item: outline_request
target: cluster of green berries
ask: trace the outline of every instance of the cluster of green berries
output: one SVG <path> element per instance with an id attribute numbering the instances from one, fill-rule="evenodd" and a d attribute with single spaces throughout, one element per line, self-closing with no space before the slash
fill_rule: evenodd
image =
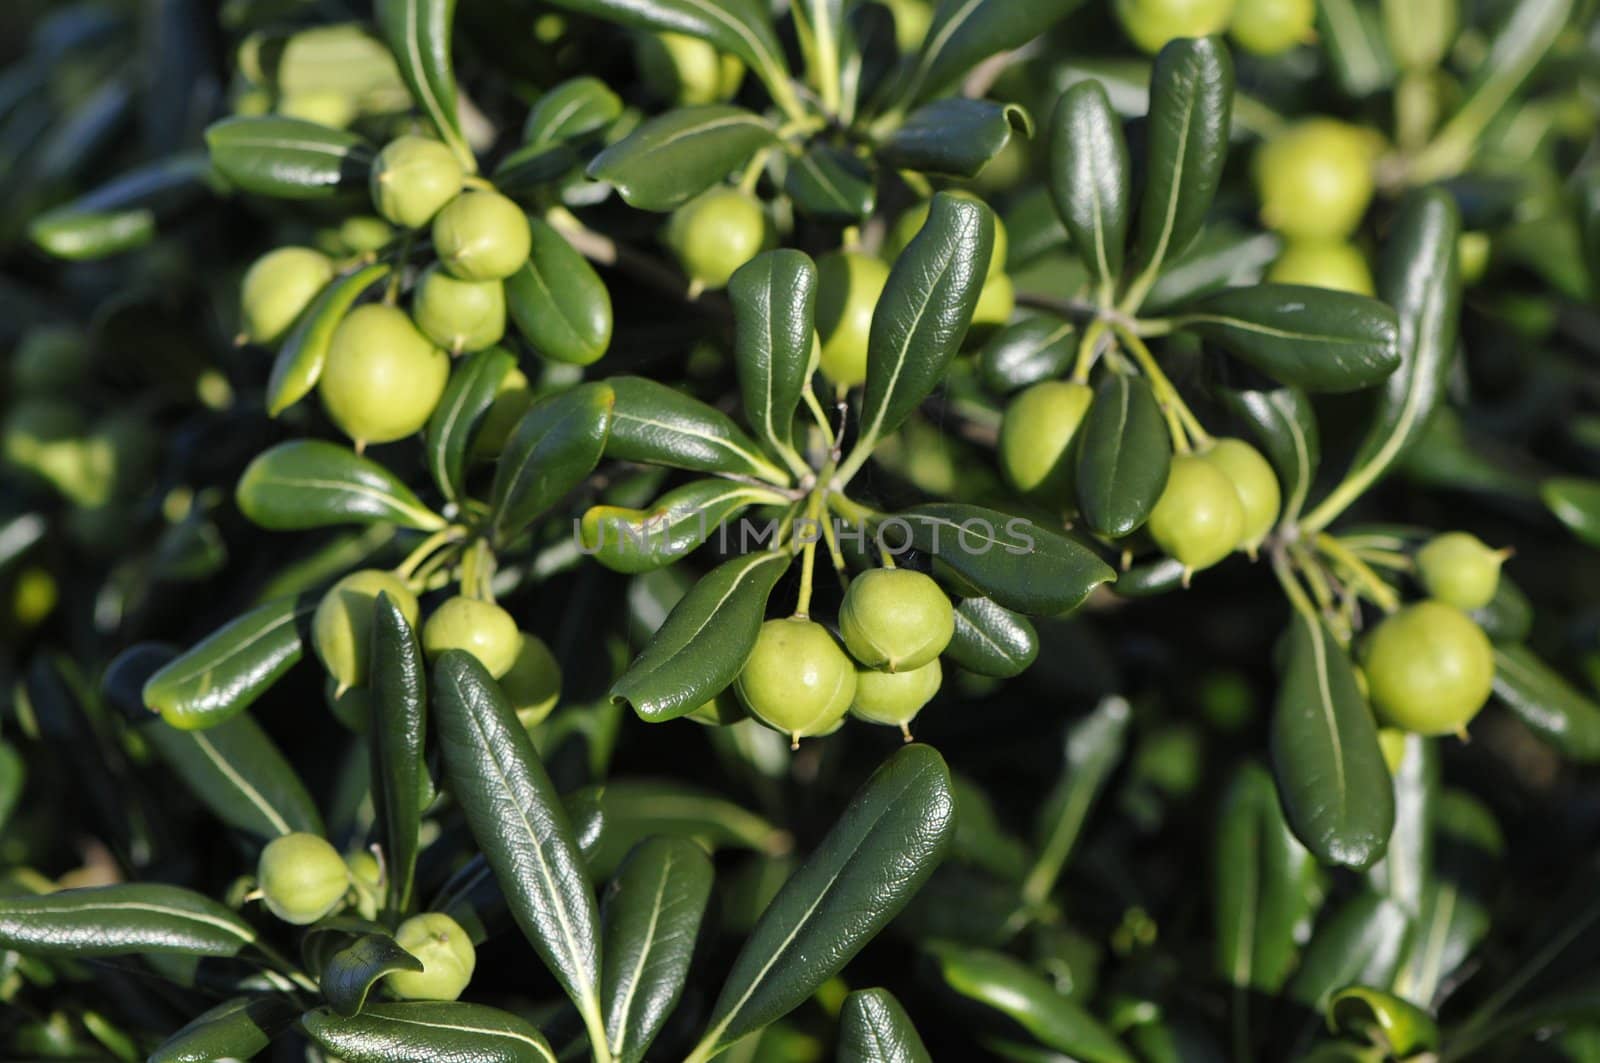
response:
<path id="1" fill-rule="evenodd" d="M 1267 275 L 1270 281 L 1351 291 L 1370 296 L 1374 290 L 1372 274 L 1364 254 L 1350 240 L 1367 211 L 1374 194 L 1373 167 L 1383 143 L 1374 132 L 1330 118 L 1317 117 L 1300 120 L 1265 142 L 1255 158 L 1255 177 L 1261 204 L 1260 215 L 1264 224 L 1284 238 L 1284 248 Z"/>
<path id="2" fill-rule="evenodd" d="M 1263 56 L 1277 55 L 1313 40 L 1316 11 L 1315 0 L 1116 0 L 1115 11 L 1128 37 L 1139 49 L 1153 55 L 1171 40 L 1182 37 L 1202 37 L 1228 32 L 1234 43 L 1246 51 Z"/>
<path id="3" fill-rule="evenodd" d="M 753 652 L 734 684 L 739 699 L 753 716 L 795 740 L 833 732 L 849 714 L 868 722 L 900 728 L 909 737 L 909 724 L 937 693 L 943 681 L 939 658 L 954 634 L 954 609 L 948 596 L 931 577 L 911 569 L 872 569 L 852 579 L 841 605 L 837 637 L 827 626 L 801 615 L 764 622 Z"/>

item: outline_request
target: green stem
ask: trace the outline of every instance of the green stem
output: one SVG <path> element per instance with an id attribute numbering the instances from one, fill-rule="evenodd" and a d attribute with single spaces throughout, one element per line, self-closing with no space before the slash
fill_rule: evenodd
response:
<path id="1" fill-rule="evenodd" d="M 813 537 L 802 545 L 802 571 L 796 609 L 794 614 L 796 618 L 805 619 L 809 617 L 809 610 L 813 589 L 817 540 Z M 826 492 L 823 488 L 813 492 L 807 502 L 805 514 L 806 519 L 814 524 L 824 517 L 823 509 Z"/>
<path id="2" fill-rule="evenodd" d="M 1189 441 L 1203 448 L 1211 445 L 1212 438 L 1188 407 L 1147 346 L 1130 326 L 1115 322 L 1112 326 L 1152 385 L 1156 400 L 1165 412 L 1170 410 L 1169 423 L 1175 418 L 1180 427 L 1174 434 L 1174 445 L 1182 454 L 1189 451 Z"/>
<path id="3" fill-rule="evenodd" d="M 1400 604 L 1397 592 L 1377 575 L 1368 564 L 1336 538 L 1325 533 L 1318 533 L 1314 540 L 1317 549 L 1349 573 L 1350 578 L 1367 597 L 1387 613 L 1393 613 L 1399 609 Z"/>
<path id="4" fill-rule="evenodd" d="M 1088 327 L 1081 338 L 1071 379 L 1076 383 L 1087 385 L 1091 371 L 1103 348 L 1103 340 L 1109 327 L 1108 322 L 1102 318 L 1097 318 Z"/>
<path id="5" fill-rule="evenodd" d="M 424 560 L 440 547 L 448 543 L 459 540 L 465 536 L 467 530 L 459 525 L 451 525 L 429 536 L 420 543 L 394 571 L 395 575 L 404 580 L 409 580 Z"/>

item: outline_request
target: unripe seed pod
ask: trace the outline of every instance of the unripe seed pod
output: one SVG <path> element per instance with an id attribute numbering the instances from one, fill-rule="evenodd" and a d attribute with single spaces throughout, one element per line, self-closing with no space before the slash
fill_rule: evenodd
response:
<path id="1" fill-rule="evenodd" d="M 1198 38 L 1218 34 L 1227 28 L 1234 9 L 1234 0 L 1115 0 L 1115 12 L 1128 36 L 1141 51 L 1154 55 L 1173 39 L 1184 37 Z"/>
<path id="2" fill-rule="evenodd" d="M 431 227 L 434 249 L 444 267 L 456 278 L 471 281 L 500 281 L 514 273 L 527 262 L 531 248 L 531 231 L 523 209 L 504 195 L 486 191 L 469 191 L 458 196 L 438 212 Z"/>
<path id="3" fill-rule="evenodd" d="M 386 976 L 386 986 L 401 999 L 449 1001 L 457 999 L 469 983 L 475 968 L 475 950 L 469 935 L 454 919 L 442 913 L 425 913 L 406 920 L 396 930 L 394 941 L 423 963 L 423 971 L 395 971 Z"/>
<path id="4" fill-rule="evenodd" d="M 831 381 L 854 388 L 866 380 L 867 350 L 875 308 L 888 279 L 889 269 L 880 259 L 862 253 L 846 251 L 823 255 L 817 262 L 818 277 L 816 307 L 817 332 L 821 340 L 820 367 Z"/>
<path id="5" fill-rule="evenodd" d="M 512 668 L 524 640 L 510 614 L 491 602 L 459 596 L 447 600 L 434 610 L 423 627 L 422 646 L 429 660 L 435 660 L 448 649 L 459 649 L 473 654 L 490 674 L 498 680 Z"/>
<path id="6" fill-rule="evenodd" d="M 291 833 L 272 840 L 263 848 L 258 862 L 257 881 L 265 905 L 279 919 L 295 925 L 309 925 L 329 914 L 339 906 L 350 886 L 349 871 L 338 850 L 321 837 L 307 833 Z"/>
<path id="7" fill-rule="evenodd" d="M 867 667 L 893 672 L 915 670 L 935 659 L 948 645 L 954 631 L 954 610 L 947 593 L 929 576 L 909 569 L 873 569 L 852 579 L 840 609 L 840 629 L 846 645 L 856 660 Z"/>
<path id="8" fill-rule="evenodd" d="M 998 447 L 1001 469 L 1009 483 L 1020 493 L 1063 512 L 1070 507 L 1075 476 L 1076 442 L 1093 399 L 1093 390 L 1084 384 L 1065 381 L 1047 381 L 1031 386 L 1012 399 L 1003 416 Z"/>
<path id="9" fill-rule="evenodd" d="M 542 639 L 530 633 L 522 632 L 517 654 L 509 670 L 500 679 L 500 685 L 525 728 L 531 728 L 542 722 L 559 703 L 562 675 L 559 663 Z"/>
<path id="10" fill-rule="evenodd" d="M 697 288 L 715 290 L 724 288 L 734 273 L 767 246 L 771 235 L 768 220 L 761 204 L 754 196 L 731 187 L 719 187 L 705 193 L 676 210 L 667 225 L 666 239 L 683 269 Z"/>
<path id="11" fill-rule="evenodd" d="M 336 695 L 351 687 L 364 685 L 366 681 L 375 604 L 379 593 L 386 594 L 414 628 L 418 620 L 420 607 L 415 596 L 400 578 L 387 571 L 373 569 L 355 572 L 338 581 L 323 597 L 313 617 L 313 647 L 324 666 L 337 683 Z"/>
<path id="12" fill-rule="evenodd" d="M 500 281 L 466 281 L 455 278 L 436 264 L 423 273 L 413 293 L 412 314 L 416 326 L 435 344 L 455 354 L 475 352 L 494 345 L 504 337 L 506 323 L 506 304 L 504 286 Z"/>
<path id="13" fill-rule="evenodd" d="M 1256 161 L 1262 220 L 1273 229 L 1293 239 L 1341 240 L 1358 226 L 1373 195 L 1372 165 L 1374 158 L 1373 138 L 1364 130 L 1330 118 L 1312 118 L 1299 122 L 1273 137 L 1260 149 Z"/>
<path id="14" fill-rule="evenodd" d="M 268 253 L 257 260 L 246 273 L 241 288 L 241 334 L 253 343 L 272 344 L 282 337 L 305 309 L 335 275 L 333 262 L 318 250 L 302 247 L 283 247 Z"/>
<path id="15" fill-rule="evenodd" d="M 1232 38 L 1242 48 L 1257 55 L 1268 56 L 1280 54 L 1313 39 L 1316 13 L 1315 0 L 1237 0 L 1229 31 Z"/>
<path id="16" fill-rule="evenodd" d="M 1375 294 L 1373 276 L 1365 258 L 1357 247 L 1338 240 L 1291 241 L 1269 270 L 1266 280 L 1273 283 L 1293 284 L 1347 291 L 1369 296 Z"/>
<path id="17" fill-rule="evenodd" d="M 1240 545 L 1253 554 L 1265 537 L 1276 524 L 1281 504 L 1281 492 L 1276 472 L 1263 456 L 1252 446 L 1239 439 L 1223 438 L 1199 456 L 1224 473 L 1232 484 L 1239 498 L 1244 513 Z"/>
<path id="18" fill-rule="evenodd" d="M 778 731 L 791 735 L 796 745 L 800 738 L 828 733 L 842 721 L 855 695 L 856 668 L 825 627 L 800 617 L 766 621 L 762 627 L 754 650 L 734 684 L 738 695 L 752 714 Z"/>
<path id="19" fill-rule="evenodd" d="M 726 101 L 735 94 L 745 73 L 744 63 L 735 56 L 719 52 L 710 44 L 698 38 L 672 32 L 650 33 L 638 34 L 636 53 L 639 69 L 644 81 L 655 95 L 679 106 L 705 105 Z"/>
<path id="20" fill-rule="evenodd" d="M 1431 597 L 1467 612 L 1485 607 L 1495 596 L 1506 552 L 1492 549 L 1474 536 L 1464 532 L 1451 532 L 1436 536 L 1418 551 L 1416 560 L 1419 578 Z"/>
<path id="21" fill-rule="evenodd" d="M 851 714 L 870 723 L 906 728 L 919 712 L 937 693 L 942 683 L 942 667 L 936 658 L 917 668 L 895 674 L 867 669 L 858 671 L 855 697 L 851 709 Z"/>
<path id="22" fill-rule="evenodd" d="M 373 164 L 370 181 L 371 195 L 376 211 L 394 224 L 409 229 L 418 229 L 429 223 L 441 209 L 460 194 L 465 176 L 461 164 L 449 147 L 438 141 L 423 137 L 407 135 L 390 142 L 379 153 Z"/>
<path id="23" fill-rule="evenodd" d="M 358 445 L 389 442 L 414 434 L 424 426 L 443 393 L 449 374 L 449 357 L 418 330 L 404 312 L 394 307 L 375 303 L 357 307 L 340 323 L 333 335 L 319 385 L 319 394 L 330 417 Z"/>
<path id="24" fill-rule="evenodd" d="M 1167 485 L 1152 511 L 1147 526 L 1148 533 L 1162 550 L 1182 563 L 1189 572 L 1206 568 L 1223 559 L 1241 544 L 1245 519 L 1244 508 L 1231 480 L 1218 467 L 1193 454 L 1174 455 Z"/>
<path id="25" fill-rule="evenodd" d="M 1430 600 L 1413 604 L 1383 620 L 1364 646 L 1363 662 L 1375 711 L 1384 723 L 1424 735 L 1460 733 L 1489 699 L 1495 671 L 1493 648 L 1481 628 L 1455 606 Z"/>

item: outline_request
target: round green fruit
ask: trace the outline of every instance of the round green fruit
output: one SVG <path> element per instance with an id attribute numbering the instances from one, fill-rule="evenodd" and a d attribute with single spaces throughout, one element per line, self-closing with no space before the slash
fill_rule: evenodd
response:
<path id="1" fill-rule="evenodd" d="M 1382 722 L 1423 735 L 1459 734 L 1485 704 L 1491 692 L 1495 668 L 1492 645 L 1482 629 L 1457 607 L 1430 600 L 1413 604 L 1383 620 L 1365 646 L 1364 670 L 1369 682 L 1373 704 Z"/>
<path id="2" fill-rule="evenodd" d="M 1464 285 L 1472 285 L 1482 280 L 1488 269 L 1492 250 L 1492 242 L 1489 233 L 1481 231 L 1468 231 L 1460 234 L 1457 243 L 1461 280 Z"/>
<path id="3" fill-rule="evenodd" d="M 1501 568 L 1507 556 L 1506 552 L 1492 549 L 1473 535 L 1463 532 L 1451 532 L 1436 536 L 1418 551 L 1416 561 L 1420 581 L 1431 597 L 1466 612 L 1486 607 L 1494 597 L 1498 586 Z"/>
<path id="4" fill-rule="evenodd" d="M 420 612 L 416 597 L 399 577 L 388 571 L 369 569 L 346 575 L 324 594 L 313 617 L 312 630 L 314 651 L 337 684 L 336 693 L 365 684 L 376 598 L 385 593 L 414 628 Z"/>
<path id="5" fill-rule="evenodd" d="M 820 366 L 829 379 L 837 384 L 854 387 L 866 380 L 868 346 L 874 312 L 889 275 L 888 267 L 879 259 L 859 252 L 845 251 L 823 256 L 817 263 L 818 277 L 816 312 L 817 331 L 821 339 Z"/>
<path id="6" fill-rule="evenodd" d="M 1218 440 L 1199 457 L 1224 473 L 1232 484 L 1243 509 L 1241 545 L 1253 553 L 1277 522 L 1281 503 L 1280 485 L 1275 470 L 1253 446 L 1239 439 L 1224 438 Z"/>
<path id="7" fill-rule="evenodd" d="M 852 656 L 866 667 L 892 672 L 917 670 L 936 658 L 948 645 L 954 633 L 954 611 L 949 596 L 930 576 L 908 569 L 873 569 L 851 580 L 840 609 L 840 632 Z"/>
<path id="8" fill-rule="evenodd" d="M 1244 50 L 1263 56 L 1277 55 L 1313 40 L 1316 11 L 1315 0 L 1237 0 L 1230 24 L 1230 36 Z"/>
<path id="9" fill-rule="evenodd" d="M 1184 37 L 1198 38 L 1218 34 L 1227 28 L 1235 5 L 1234 0 L 1116 0 L 1115 11 L 1127 35 L 1139 49 L 1149 54 L 1155 54 L 1173 39 Z"/>
<path id="10" fill-rule="evenodd" d="M 765 248 L 770 238 L 768 219 L 760 202 L 752 195 L 730 187 L 720 187 L 707 192 L 676 210 L 668 223 L 666 241 L 696 288 L 715 290 L 725 287 L 733 273 Z"/>
<path id="11" fill-rule="evenodd" d="M 360 446 L 395 441 L 421 430 L 443 394 L 449 373 L 450 357 L 420 332 L 402 310 L 382 304 L 366 304 L 353 310 L 334 331 L 319 384 L 319 396 L 332 421 Z"/>
<path id="12" fill-rule="evenodd" d="M 926 704 L 936 695 L 942 684 L 941 662 L 936 658 L 917 668 L 896 673 L 890 673 L 867 669 L 858 671 L 855 697 L 851 707 L 851 714 L 868 722 L 905 729 Z"/>
<path id="13" fill-rule="evenodd" d="M 853 701 L 856 685 L 856 667 L 825 627 L 805 618 L 768 620 L 761 628 L 754 650 L 734 684 L 738 695 L 752 714 L 776 730 L 791 735 L 797 745 L 800 738 L 826 733 L 841 721 Z"/>
<path id="14" fill-rule="evenodd" d="M 1311 118 L 1297 123 L 1270 139 L 1257 155 L 1256 177 L 1261 201 L 1261 218 L 1267 226 L 1294 240 L 1343 240 L 1358 226 L 1373 196 L 1373 139 L 1368 132 L 1331 118 Z"/>
<path id="15" fill-rule="evenodd" d="M 343 93 L 335 91 L 309 91 L 284 94 L 277 104 L 276 113 L 282 116 L 303 120 L 334 129 L 345 129 L 358 117 L 359 109 L 355 100 Z"/>
<path id="16" fill-rule="evenodd" d="M 475 950 L 470 936 L 454 919 L 442 913 L 424 913 L 405 920 L 395 931 L 395 942 L 423 963 L 422 971 L 396 971 L 386 975 L 386 985 L 393 994 L 401 999 L 447 1001 L 456 1000 L 469 983 L 475 968 Z"/>
<path id="17" fill-rule="evenodd" d="M 893 15 L 897 48 L 900 53 L 908 55 L 916 51 L 923 41 L 931 24 L 933 12 L 931 0 L 882 0 Z"/>
<path id="18" fill-rule="evenodd" d="M 1266 278 L 1269 282 L 1301 285 L 1352 292 L 1369 296 L 1374 294 L 1373 277 L 1364 255 L 1353 245 L 1337 240 L 1308 240 L 1290 242 L 1269 270 Z"/>
<path id="19" fill-rule="evenodd" d="M 562 685 L 562 672 L 558 661 L 542 639 L 530 633 L 522 632 L 517 653 L 510 668 L 500 679 L 500 685 L 525 728 L 531 728 L 542 722 L 558 704 Z"/>
<path id="20" fill-rule="evenodd" d="M 449 147 L 438 141 L 408 134 L 390 142 L 379 153 L 374 162 L 370 179 L 371 198 L 378 213 L 393 224 L 409 229 L 417 229 L 427 225 L 444 206 L 460 195 L 465 175 L 460 162 Z"/>
<path id="21" fill-rule="evenodd" d="M 436 264 L 423 273 L 413 294 L 412 317 L 418 328 L 437 345 L 455 354 L 480 351 L 497 343 L 504 337 L 506 322 L 506 303 L 503 283 L 496 281 L 466 281 L 455 278 Z"/>
<path id="22" fill-rule="evenodd" d="M 710 44 L 697 38 L 677 33 L 640 33 L 637 38 L 636 55 L 641 75 L 653 94 L 681 106 L 707 105 L 724 102 L 736 93 L 746 71 L 743 62 L 735 56 L 719 52 Z"/>
<path id="23" fill-rule="evenodd" d="M 394 239 L 394 231 L 388 222 L 379 217 L 359 215 L 347 218 L 342 221 L 337 231 L 340 244 L 349 254 L 372 254 L 381 250 Z"/>
<path id="24" fill-rule="evenodd" d="M 1063 381 L 1046 381 L 1029 387 L 1011 401 L 1003 416 L 998 445 L 1000 464 L 1006 479 L 1019 493 L 1063 511 L 1071 507 L 1077 437 L 1093 400 L 1093 391 L 1087 385 Z"/>
<path id="25" fill-rule="evenodd" d="M 1244 533 L 1245 511 L 1239 495 L 1228 475 L 1213 463 L 1193 454 L 1180 454 L 1173 457 L 1167 485 L 1150 515 L 1147 528 L 1152 538 L 1163 551 L 1183 564 L 1188 572 L 1204 569 L 1225 558 L 1240 545 Z"/>
<path id="26" fill-rule="evenodd" d="M 531 233 L 526 214 L 515 202 L 497 192 L 471 191 L 458 196 L 437 213 L 433 221 L 432 234 L 435 252 L 449 273 L 464 281 L 499 281 L 511 276 L 527 262 L 531 248 Z"/>
<path id="27" fill-rule="evenodd" d="M 333 262 L 321 252 L 305 247 L 282 247 L 258 258 L 246 273 L 241 288 L 241 334 L 252 343 L 272 344 L 282 337 L 306 308 L 336 274 Z"/>
<path id="28" fill-rule="evenodd" d="M 470 652 L 496 680 L 506 675 L 516 661 L 524 640 L 511 615 L 494 603 L 457 595 L 443 602 L 427 619 L 422 631 L 422 646 L 429 660 L 435 660 L 446 650 L 456 649 Z"/>
<path id="29" fill-rule="evenodd" d="M 350 886 L 349 870 L 337 849 L 318 835 L 297 832 L 275 838 L 262 849 L 258 862 L 257 881 L 264 904 L 279 919 L 295 925 L 309 925 L 331 913 L 339 906 Z"/>
<path id="30" fill-rule="evenodd" d="M 974 308 L 972 323 L 973 327 L 1000 326 L 1008 322 L 1015 308 L 1015 291 L 1013 282 L 1007 273 L 990 274 L 980 292 L 979 298 Z"/>

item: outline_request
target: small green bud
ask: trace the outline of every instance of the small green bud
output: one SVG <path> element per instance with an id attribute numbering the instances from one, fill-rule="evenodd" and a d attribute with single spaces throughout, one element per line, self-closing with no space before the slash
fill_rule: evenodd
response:
<path id="1" fill-rule="evenodd" d="M 469 935 L 453 918 L 441 913 L 425 913 L 406 920 L 396 930 L 395 941 L 423 963 L 422 971 L 397 971 L 386 976 L 386 986 L 401 999 L 449 1001 L 457 999 L 471 980 L 475 967 L 475 950 Z"/>

